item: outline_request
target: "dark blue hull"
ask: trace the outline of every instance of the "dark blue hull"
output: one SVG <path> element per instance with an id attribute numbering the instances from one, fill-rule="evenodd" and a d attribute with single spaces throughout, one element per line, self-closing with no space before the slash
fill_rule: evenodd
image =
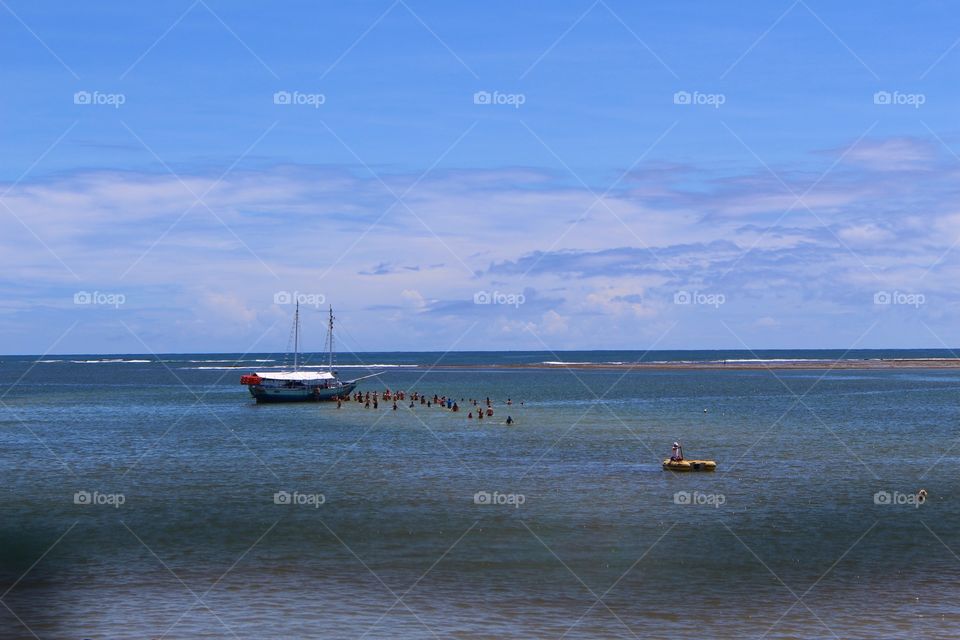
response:
<path id="1" fill-rule="evenodd" d="M 321 402 L 332 401 L 349 396 L 357 386 L 357 382 L 349 382 L 334 387 L 308 386 L 289 387 L 281 386 L 251 385 L 249 389 L 252 396 L 256 399 L 257 403 Z"/>

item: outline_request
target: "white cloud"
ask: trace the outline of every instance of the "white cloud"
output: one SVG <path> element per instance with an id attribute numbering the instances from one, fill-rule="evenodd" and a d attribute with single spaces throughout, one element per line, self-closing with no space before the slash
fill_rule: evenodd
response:
<path id="1" fill-rule="evenodd" d="M 953 170 L 936 170 L 928 145 L 894 139 L 866 144 L 803 198 L 816 215 L 799 206 L 784 216 L 794 197 L 766 174 L 697 179 L 696 167 L 683 168 L 683 188 L 666 179 L 642 188 L 630 181 L 597 204 L 593 195 L 541 171 L 525 169 L 436 171 L 416 186 L 399 206 L 377 180 L 341 170 L 286 166 L 232 174 L 219 183 L 207 175 L 186 175 L 183 184 L 171 176 L 129 172 L 86 172 L 20 183 L 3 200 L 30 228 L 25 230 L 0 206 L 6 224 L 0 238 L 0 287 L 9 290 L 3 307 L 9 336 L 49 309 L 76 314 L 69 297 L 79 288 L 124 291 L 130 301 L 122 311 L 152 333 L 155 350 L 244 350 L 276 321 L 282 326 L 266 337 L 266 348 L 285 347 L 288 310 L 272 304 L 278 290 L 322 293 L 357 335 L 370 335 L 363 348 L 447 348 L 480 318 L 475 329 L 458 343 L 458 348 L 541 348 L 533 334 L 549 337 L 551 347 L 602 346 L 643 345 L 656 339 L 677 313 L 672 292 L 690 284 L 725 293 L 731 302 L 716 312 L 744 330 L 759 326 L 792 339 L 782 308 L 799 317 L 845 309 L 854 314 L 866 314 L 857 301 L 884 286 L 957 296 L 953 253 L 924 275 L 960 234 L 959 217 L 950 206 L 955 176 Z M 471 297 L 478 290 L 529 293 L 527 304 L 479 309 Z M 107 330 L 90 326 L 82 345 L 66 343 L 63 350 L 108 349 Z M 56 337 L 53 324 L 41 318 L 35 346 L 22 347 L 18 339 L 0 347 L 41 351 Z M 785 172 L 792 189 L 801 194 L 815 177 Z M 917 171 L 902 175 L 889 172 L 898 153 Z M 414 175 L 384 177 L 399 194 L 411 183 Z M 197 203 L 190 190 L 202 195 L 213 213 Z M 757 305 L 748 315 L 736 300 Z M 80 275 L 75 279 L 50 252 Z"/>
<path id="2" fill-rule="evenodd" d="M 862 246 L 876 245 L 892 241 L 896 239 L 896 235 L 891 231 L 872 223 L 864 223 L 843 227 L 838 232 L 838 236 L 844 241 L 853 245 Z"/>
<path id="3" fill-rule="evenodd" d="M 857 164 L 872 170 L 881 171 L 900 171 L 921 170 L 931 168 L 936 158 L 936 145 L 929 141 L 909 138 L 896 137 L 879 140 L 863 140 L 847 151 L 843 161 L 852 164 Z"/>

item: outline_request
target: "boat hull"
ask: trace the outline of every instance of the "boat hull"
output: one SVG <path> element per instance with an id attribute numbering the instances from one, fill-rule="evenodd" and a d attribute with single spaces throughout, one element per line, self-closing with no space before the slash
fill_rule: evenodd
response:
<path id="1" fill-rule="evenodd" d="M 710 472 L 716 470 L 716 462 L 711 460 L 692 460 L 674 461 L 667 459 L 663 461 L 663 469 L 676 472 Z"/>
<path id="2" fill-rule="evenodd" d="M 357 387 L 357 383 L 351 382 L 334 387 L 297 387 L 293 388 L 280 386 L 252 385 L 248 387 L 251 394 L 255 399 L 257 403 L 278 403 L 334 401 L 340 398 L 348 397 Z"/>

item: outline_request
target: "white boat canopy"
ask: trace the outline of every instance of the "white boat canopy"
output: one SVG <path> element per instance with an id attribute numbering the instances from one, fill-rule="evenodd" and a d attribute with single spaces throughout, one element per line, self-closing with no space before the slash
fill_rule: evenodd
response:
<path id="1" fill-rule="evenodd" d="M 290 371 L 288 372 L 274 372 L 262 373 L 258 372 L 254 374 L 263 379 L 268 380 L 295 381 L 309 381 L 332 380 L 336 378 L 332 373 L 324 371 L 319 372 L 311 371 Z"/>

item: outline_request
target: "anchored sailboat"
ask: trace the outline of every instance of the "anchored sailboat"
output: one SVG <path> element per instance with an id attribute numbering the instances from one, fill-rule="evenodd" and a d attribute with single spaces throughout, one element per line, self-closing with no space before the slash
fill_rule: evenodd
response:
<path id="1" fill-rule="evenodd" d="M 345 381 L 341 380 L 333 369 L 334 319 L 332 308 L 330 308 L 327 344 L 328 352 L 328 371 L 302 371 L 300 367 L 299 346 L 300 325 L 299 316 L 299 303 L 295 309 L 293 333 L 294 337 L 293 370 L 266 372 L 258 372 L 241 376 L 240 383 L 248 386 L 249 391 L 258 403 L 327 401 L 348 397 L 355 389 L 360 379 Z"/>

